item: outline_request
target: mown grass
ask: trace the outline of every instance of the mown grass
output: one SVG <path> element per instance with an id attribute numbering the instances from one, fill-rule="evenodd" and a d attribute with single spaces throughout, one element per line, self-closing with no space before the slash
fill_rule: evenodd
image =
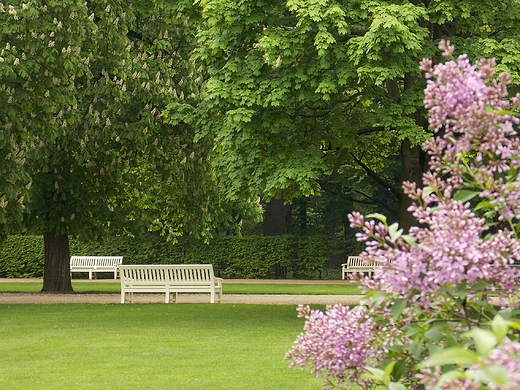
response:
<path id="1" fill-rule="evenodd" d="M 290 370 L 283 356 L 303 328 L 303 319 L 297 318 L 295 306 L 186 304 L 182 305 L 147 304 L 143 305 L 56 304 L 52 305 L 0 305 L 0 389 L 48 389 L 53 390 L 68 389 L 167 389 L 196 390 L 206 389 L 225 390 L 290 390 L 321 389 L 321 381 L 298 369 Z"/>
<path id="2" fill-rule="evenodd" d="M 352 295 L 361 294 L 357 285 L 338 284 L 253 284 L 243 283 L 245 284 L 224 283 L 223 288 L 223 294 L 279 294 L 302 295 Z M 73 290 L 80 293 L 119 293 L 121 289 L 119 282 L 95 282 L 97 281 L 88 282 L 84 281 L 78 282 L 73 282 Z M 41 290 L 42 286 L 42 282 L 6 282 L 0 284 L 0 292 L 37 292 Z"/>

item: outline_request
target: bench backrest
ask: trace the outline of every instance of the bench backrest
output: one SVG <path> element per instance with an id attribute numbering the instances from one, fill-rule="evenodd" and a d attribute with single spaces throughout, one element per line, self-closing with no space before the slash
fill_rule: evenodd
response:
<path id="1" fill-rule="evenodd" d="M 348 256 L 347 261 L 348 267 L 375 267 L 379 266 L 379 264 L 375 262 L 368 264 L 363 261 L 359 256 Z"/>
<path id="2" fill-rule="evenodd" d="M 369 264 L 365 263 L 359 256 L 349 256 L 347 259 L 347 267 L 377 267 L 381 265 L 377 262 L 373 262 Z M 389 264 L 391 264 L 391 261 L 389 261 Z"/>
<path id="3" fill-rule="evenodd" d="M 349 267 L 356 267 L 363 266 L 365 265 L 363 261 L 361 260 L 359 256 L 349 256 L 347 259 L 347 263 Z"/>
<path id="4" fill-rule="evenodd" d="M 212 264 L 189 264 L 185 265 L 122 265 L 120 268 L 121 283 L 140 283 L 144 284 L 148 283 L 165 282 L 190 285 L 211 285 L 215 283 L 213 268 Z"/>
<path id="5" fill-rule="evenodd" d="M 84 267 L 107 266 L 118 266 L 122 264 L 123 258 L 122 256 L 72 256 L 70 260 L 70 265 L 76 267 Z"/>

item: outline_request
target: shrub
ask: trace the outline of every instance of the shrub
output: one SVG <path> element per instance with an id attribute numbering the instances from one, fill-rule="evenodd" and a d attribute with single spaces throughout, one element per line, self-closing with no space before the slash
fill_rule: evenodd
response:
<path id="1" fill-rule="evenodd" d="M 424 145 L 431 157 L 430 171 L 422 177 L 426 188 L 420 189 L 411 183 L 404 183 L 403 188 L 413 201 L 410 209 L 420 224 L 405 235 L 397 224 L 388 225 L 384 216 L 375 214 L 365 217 L 358 213 L 349 215 L 352 227 L 362 228 L 357 238 L 367 244 L 361 256 L 366 262 L 376 262 L 382 266 L 375 273 L 373 280 L 364 279 L 363 284 L 371 291 L 361 306 L 350 310 L 333 307 L 323 312 L 299 308 L 306 317 L 305 333 L 300 336 L 287 356 L 293 365 L 309 366 L 315 375 L 325 377 L 325 387 L 351 388 L 354 383 L 365 389 L 509 389 L 520 389 L 520 377 L 517 370 L 520 357 L 518 306 L 520 272 L 510 266 L 520 260 L 519 228 L 520 224 L 520 141 L 513 126 L 520 122 L 509 110 L 519 108 L 520 96 L 506 101 L 508 75 L 494 76 L 494 60 L 481 60 L 473 67 L 464 55 L 456 60 L 434 66 L 426 59 L 420 64 L 429 79 L 425 101 L 436 136 Z M 378 341 L 367 346 L 358 339 L 367 329 Z M 497 292 L 502 299 L 501 307 L 492 306 L 488 300 L 488 292 Z M 450 56 L 454 48 L 442 41 L 440 47 L 446 56 Z M 347 329 L 358 329 L 348 334 Z"/>
<path id="2" fill-rule="evenodd" d="M 156 264 L 209 263 L 213 264 L 217 275 L 226 278 L 317 278 L 327 274 L 327 261 L 332 254 L 340 253 L 343 259 L 345 255 L 345 241 L 338 238 L 325 236 L 307 237 L 284 236 L 280 237 L 249 236 L 245 237 L 216 237 L 208 244 L 199 241 L 182 238 L 175 244 L 168 242 L 161 236 L 150 234 L 143 238 L 121 237 L 109 237 L 101 242 L 82 242 L 75 239 L 70 240 L 70 255 L 92 255 L 123 256 L 124 264 Z M 41 277 L 43 273 L 43 239 L 38 236 L 23 236 L 11 236 L 1 245 L 0 270 L 0 277 Z"/>
<path id="3" fill-rule="evenodd" d="M 0 277 L 16 278 L 33 277 L 43 277 L 43 262 L 44 256 L 43 237 L 39 236 L 9 236 L 0 247 Z"/>

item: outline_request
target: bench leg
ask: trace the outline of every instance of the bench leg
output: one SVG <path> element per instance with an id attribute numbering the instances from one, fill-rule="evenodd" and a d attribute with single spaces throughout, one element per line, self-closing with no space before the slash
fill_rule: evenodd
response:
<path id="1" fill-rule="evenodd" d="M 125 297 L 126 295 L 123 289 L 121 292 L 121 303 L 124 304 L 125 302 Z"/>
<path id="2" fill-rule="evenodd" d="M 89 280 L 92 280 L 92 270 L 89 270 Z"/>

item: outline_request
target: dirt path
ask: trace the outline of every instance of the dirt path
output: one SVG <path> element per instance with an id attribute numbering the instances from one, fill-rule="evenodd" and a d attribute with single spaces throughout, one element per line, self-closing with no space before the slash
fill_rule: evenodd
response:
<path id="1" fill-rule="evenodd" d="M 310 304 L 322 304 L 326 305 L 331 304 L 338 303 L 346 305 L 353 305 L 358 303 L 361 297 L 358 295 L 281 295 L 267 294 L 263 295 L 243 294 L 224 294 L 222 300 L 224 304 L 272 304 L 287 305 Z M 66 294 L 17 293 L 0 293 L 0 304 L 45 304 L 68 303 L 82 303 L 113 304 L 120 303 L 120 294 L 84 294 L 80 293 Z M 179 294 L 178 303 L 209 303 L 209 294 Z M 164 302 L 164 294 L 135 294 L 134 299 L 134 303 L 159 303 Z"/>
<path id="2" fill-rule="evenodd" d="M 227 294 L 223 293 L 223 304 L 272 304 L 287 305 L 310 304 L 322 304 L 326 305 L 338 303 L 346 305 L 356 305 L 363 296 L 359 295 L 292 295 L 270 294 L 257 295 L 249 294 Z M 120 304 L 120 294 L 115 293 L 107 294 L 89 294 L 83 293 L 61 294 L 23 293 L 0 293 L 0 304 L 41 304 L 74 303 Z M 223 284 L 242 283 L 275 284 L 351 284 L 347 281 L 337 280 L 320 281 L 316 280 L 309 281 L 299 280 L 258 280 L 226 279 Z M 178 303 L 209 303 L 209 294 L 179 294 Z M 164 294 L 135 294 L 134 303 L 159 303 L 164 302 Z M 19 282 L 23 281 L 32 282 L 41 282 L 41 279 L 0 279 L 0 283 Z M 103 279 L 96 282 L 114 282 L 114 279 Z M 74 280 L 74 282 L 89 281 L 87 280 Z"/>

